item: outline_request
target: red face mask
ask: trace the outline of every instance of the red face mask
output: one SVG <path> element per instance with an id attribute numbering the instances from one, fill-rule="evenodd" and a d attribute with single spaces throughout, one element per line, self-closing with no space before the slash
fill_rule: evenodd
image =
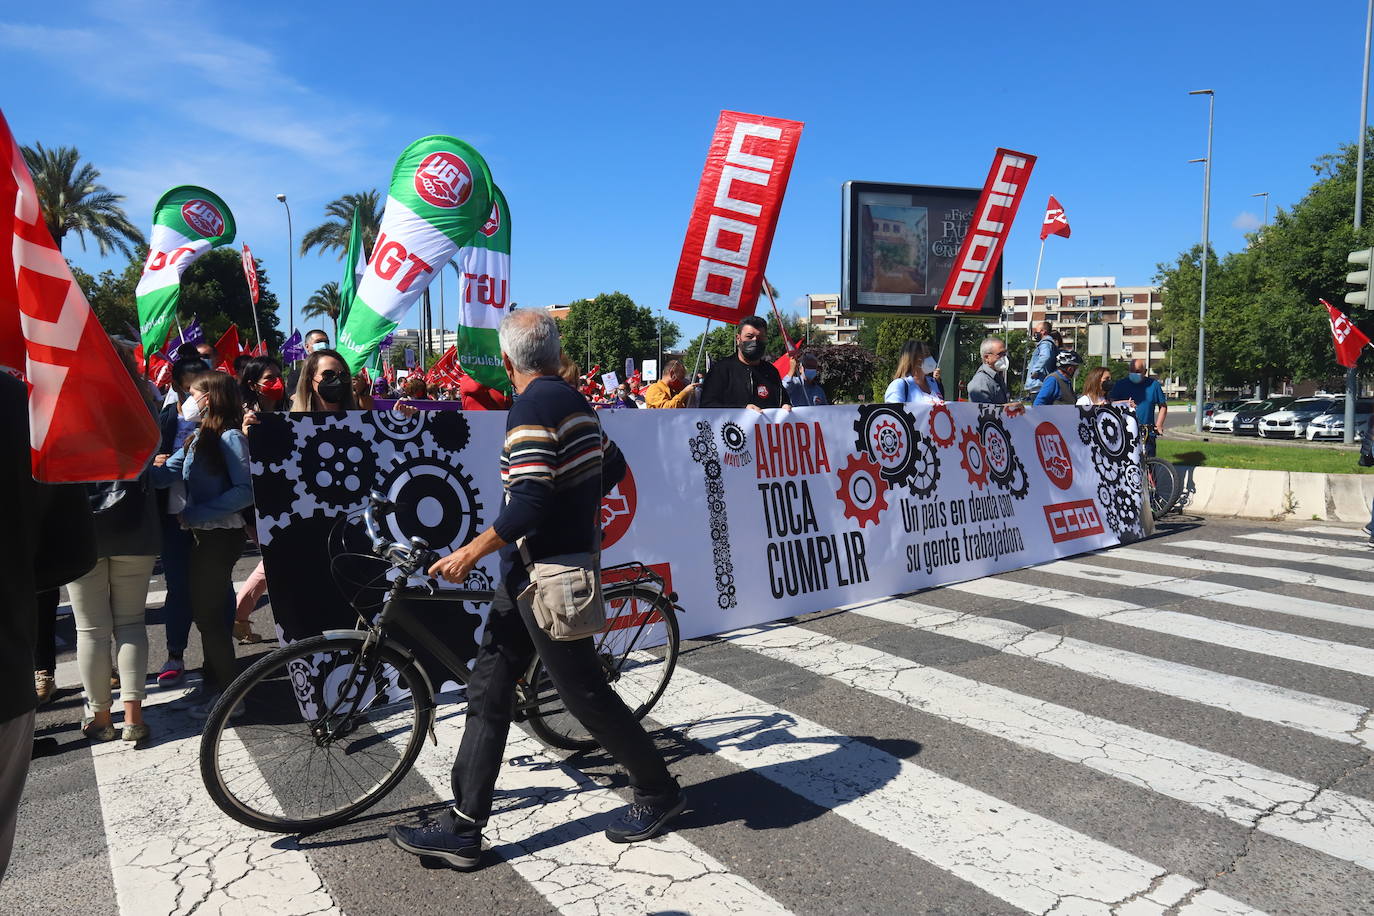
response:
<path id="1" fill-rule="evenodd" d="M 269 400 L 280 400 L 284 394 L 284 385 L 281 379 L 275 377 L 263 381 L 259 383 L 259 391 L 262 396 Z"/>

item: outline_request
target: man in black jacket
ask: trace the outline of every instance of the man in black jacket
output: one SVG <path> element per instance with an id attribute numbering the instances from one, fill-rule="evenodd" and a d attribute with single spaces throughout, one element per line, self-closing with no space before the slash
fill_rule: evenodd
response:
<path id="1" fill-rule="evenodd" d="M 716 362 L 706 377 L 701 390 L 700 406 L 704 408 L 734 408 L 747 407 L 756 411 L 768 408 L 790 408 L 790 402 L 777 369 L 764 359 L 767 324 L 761 317 L 750 315 L 739 322 L 736 336 L 737 356 Z"/>

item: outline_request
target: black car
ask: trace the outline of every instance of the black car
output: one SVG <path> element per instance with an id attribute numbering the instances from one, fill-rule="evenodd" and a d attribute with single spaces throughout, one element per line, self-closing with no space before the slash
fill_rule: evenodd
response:
<path id="1" fill-rule="evenodd" d="M 1297 399 L 1290 397 L 1279 397 L 1267 400 L 1237 415 L 1233 425 L 1233 434 L 1238 435 L 1258 436 L 1258 429 L 1260 418 L 1267 414 L 1285 409 Z"/>

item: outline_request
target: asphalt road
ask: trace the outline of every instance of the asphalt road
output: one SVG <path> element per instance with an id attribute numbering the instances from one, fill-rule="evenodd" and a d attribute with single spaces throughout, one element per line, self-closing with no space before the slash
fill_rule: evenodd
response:
<path id="1" fill-rule="evenodd" d="M 671 690 L 654 713 L 657 740 L 689 793 L 692 805 L 669 836 L 627 848 L 605 843 L 598 831 L 627 795 L 623 777 L 600 754 L 564 758 L 515 733 L 490 830 L 493 863 L 475 874 L 425 867 L 384 840 L 384 827 L 440 805 L 462 721 L 459 706 L 445 707 L 437 738 L 396 792 L 354 824 L 308 837 L 266 835 L 237 826 L 211 805 L 198 779 L 195 724 L 158 703 L 147 714 L 158 734 L 146 749 L 80 739 L 70 616 L 62 621 L 61 695 L 40 713 L 39 735 L 57 739 L 56 752 L 35 760 L 22 806 L 15 859 L 0 892 L 0 913 L 96 916 L 172 913 L 863 913 L 1237 913 L 1345 914 L 1374 913 L 1374 550 L 1354 527 L 1183 520 L 1142 544 L 687 645 Z M 158 609 L 149 611 L 152 670 L 163 662 Z M 270 631 L 270 609 L 262 609 L 257 628 Z"/>

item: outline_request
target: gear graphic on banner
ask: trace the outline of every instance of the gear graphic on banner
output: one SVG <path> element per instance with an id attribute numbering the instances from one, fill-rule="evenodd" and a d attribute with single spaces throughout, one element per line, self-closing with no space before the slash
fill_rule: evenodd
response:
<path id="1" fill-rule="evenodd" d="M 386 473 L 380 485 L 381 490 L 396 507 L 382 514 L 382 523 L 396 541 L 406 542 L 413 537 L 421 537 L 430 548 L 442 554 L 453 551 L 477 535 L 480 527 L 482 506 L 471 476 L 454 468 L 442 453 L 422 448 L 418 455 L 410 454 L 400 458 Z"/>
<path id="2" fill-rule="evenodd" d="M 881 468 L 866 452 L 849 455 L 845 464 L 838 472 L 840 485 L 835 494 L 844 506 L 843 514 L 858 523 L 861 528 L 871 523 L 877 525 L 880 521 L 881 512 L 888 507 L 885 491 L 888 485 L 881 475 Z"/>
<path id="3" fill-rule="evenodd" d="M 299 462 L 301 479 L 306 491 L 321 503 L 340 508 L 350 508 L 366 495 L 376 475 L 377 465 L 373 448 L 360 434 L 348 428 L 331 426 L 318 429 L 306 439 Z"/>
<path id="4" fill-rule="evenodd" d="M 737 603 L 724 486 L 721 480 L 721 466 L 711 423 L 699 420 L 696 424 L 698 433 L 687 441 L 693 462 L 702 465 L 711 536 L 714 545 L 713 554 L 718 606 L 722 609 L 734 608 Z"/>
<path id="5" fill-rule="evenodd" d="M 944 401 L 939 401 L 929 410 L 928 427 L 931 439 L 942 448 L 947 448 L 954 445 L 956 437 L 956 424 L 951 411 Z"/>
<path id="6" fill-rule="evenodd" d="M 976 429 L 969 427 L 963 430 L 959 444 L 961 455 L 960 465 L 966 472 L 969 482 L 974 485 L 980 490 L 986 485 L 988 479 L 986 458 L 981 440 Z"/>
<path id="7" fill-rule="evenodd" d="M 732 452 L 741 452 L 747 447 L 747 437 L 742 427 L 734 421 L 726 421 L 721 427 L 721 439 L 725 447 Z"/>
<path id="8" fill-rule="evenodd" d="M 922 499 L 934 495 L 940 476 L 940 460 L 936 446 L 932 440 L 918 435 L 914 444 L 914 458 L 912 470 L 908 482 L 908 487 L 912 495 Z"/>
<path id="9" fill-rule="evenodd" d="M 363 412 L 364 422 L 373 427 L 373 440 L 379 442 L 387 440 L 402 442 L 414 439 L 424 429 L 429 415 L 437 411 L 418 410 L 410 417 L 394 409 Z"/>
<path id="10" fill-rule="evenodd" d="M 435 410 L 425 426 L 429 441 L 439 448 L 455 454 L 462 452 L 466 447 L 470 439 L 470 425 L 460 411 Z"/>
<path id="11" fill-rule="evenodd" d="M 911 477 L 918 453 L 920 435 L 916 432 L 911 415 L 900 405 L 879 404 L 859 406 L 859 418 L 854 421 L 856 451 L 864 452 L 879 465 L 883 479 L 893 486 L 905 485 Z"/>

